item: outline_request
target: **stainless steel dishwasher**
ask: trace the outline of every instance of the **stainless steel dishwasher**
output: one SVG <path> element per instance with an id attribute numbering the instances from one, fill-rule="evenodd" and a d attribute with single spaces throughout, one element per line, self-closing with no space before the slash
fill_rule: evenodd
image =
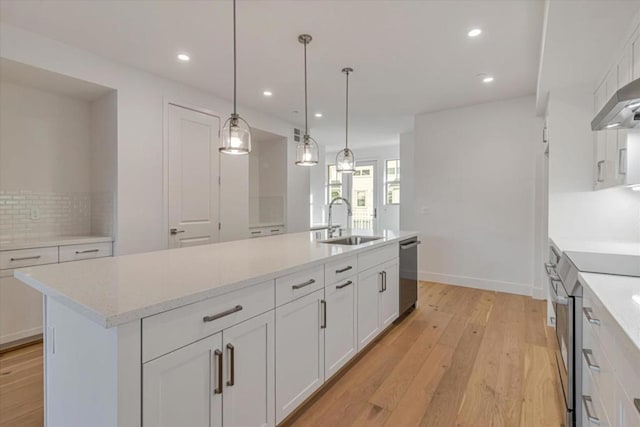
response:
<path id="1" fill-rule="evenodd" d="M 418 246 L 421 242 L 415 237 L 401 241 L 399 245 L 399 253 L 400 263 L 399 274 L 400 278 L 399 285 L 399 314 L 402 315 L 411 309 L 416 307 L 417 297 L 418 267 Z"/>

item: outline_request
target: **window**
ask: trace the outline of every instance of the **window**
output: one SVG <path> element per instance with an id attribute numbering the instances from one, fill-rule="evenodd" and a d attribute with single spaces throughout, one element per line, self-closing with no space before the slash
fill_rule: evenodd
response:
<path id="1" fill-rule="evenodd" d="M 337 173 L 336 165 L 328 165 L 328 176 L 327 174 L 328 181 L 327 185 L 328 193 L 328 203 L 332 200 L 337 197 L 342 197 L 342 174 Z M 335 203 L 340 204 L 343 202 L 340 200 Z"/>
<path id="2" fill-rule="evenodd" d="M 385 203 L 389 205 L 400 203 L 400 159 L 394 159 L 385 161 Z"/>
<path id="3" fill-rule="evenodd" d="M 356 191 L 357 208 L 358 207 L 365 207 L 366 205 L 366 191 Z"/>

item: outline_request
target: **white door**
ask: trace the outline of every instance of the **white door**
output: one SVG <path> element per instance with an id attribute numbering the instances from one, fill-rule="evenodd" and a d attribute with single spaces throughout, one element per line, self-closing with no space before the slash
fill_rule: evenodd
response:
<path id="1" fill-rule="evenodd" d="M 355 171 L 348 180 L 351 194 L 350 199 L 352 206 L 353 215 L 352 220 L 352 227 L 355 229 L 376 229 L 378 210 L 378 195 L 380 190 L 378 185 L 377 172 L 377 161 L 357 162 Z"/>
<path id="2" fill-rule="evenodd" d="M 354 276 L 325 288 L 326 312 L 327 310 L 325 334 L 325 380 L 329 378 L 339 370 L 349 360 L 357 353 L 357 303 L 356 296 L 357 278 Z"/>
<path id="3" fill-rule="evenodd" d="M 269 427 L 275 425 L 274 401 L 275 397 L 275 360 L 275 349 L 274 312 L 271 311 L 223 331 L 223 341 L 225 352 L 225 386 L 223 396 L 223 426 L 228 427 Z"/>
<path id="4" fill-rule="evenodd" d="M 383 291 L 379 293 L 380 303 L 379 302 L 380 324 L 382 331 L 397 318 L 399 313 L 399 268 L 398 261 L 396 260 L 385 264 L 383 267 L 383 275 L 382 277 L 383 283 L 382 287 Z"/>
<path id="5" fill-rule="evenodd" d="M 216 116 L 169 104 L 168 115 L 168 170 L 169 218 L 169 247 L 180 247 L 219 242 L 219 232 L 218 228 L 219 218 L 219 135 L 220 119 Z"/>
<path id="6" fill-rule="evenodd" d="M 324 383 L 324 348 L 323 307 L 324 288 L 315 292 L 284 305 L 276 309 L 276 424 L 280 422 L 308 397 Z"/>
<path id="7" fill-rule="evenodd" d="M 382 275 L 380 269 L 375 268 L 366 271 L 358 275 L 357 292 L 357 298 L 358 302 L 357 307 L 358 325 L 357 329 L 358 335 L 358 351 L 365 347 L 368 343 L 376 337 L 380 331 L 379 318 L 379 295 L 382 291 Z"/>
<path id="8" fill-rule="evenodd" d="M 222 349 L 222 332 L 214 335 L 143 364 L 143 427 L 222 427 L 222 397 L 220 364 L 223 356 Z"/>

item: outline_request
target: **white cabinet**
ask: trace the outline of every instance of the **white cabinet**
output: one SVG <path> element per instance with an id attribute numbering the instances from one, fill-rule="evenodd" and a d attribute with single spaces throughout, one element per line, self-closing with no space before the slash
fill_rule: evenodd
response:
<path id="1" fill-rule="evenodd" d="M 214 426 L 237 427 L 265 427 L 274 426 L 274 312 L 270 311 L 145 363 L 143 367 L 143 426 Z"/>
<path id="2" fill-rule="evenodd" d="M 357 301 L 356 297 L 357 277 L 353 276 L 325 287 L 326 311 L 327 309 L 325 336 L 325 379 L 329 378 L 348 362 L 357 352 Z"/>
<path id="3" fill-rule="evenodd" d="M 222 333 L 218 333 L 205 339 L 198 341 L 159 358 L 153 360 L 143 365 L 143 413 L 142 424 L 146 427 L 222 427 L 223 356 Z"/>
<path id="4" fill-rule="evenodd" d="M 398 273 L 398 262 L 396 258 L 376 268 L 370 269 L 360 274 L 358 278 L 358 351 L 363 348 L 398 317 L 399 280 Z"/>
<path id="5" fill-rule="evenodd" d="M 276 309 L 276 424 L 280 422 L 308 397 L 324 383 L 324 333 L 326 308 L 324 288 L 299 298 Z"/>
<path id="6" fill-rule="evenodd" d="M 223 426 L 228 427 L 265 427 L 274 426 L 275 421 L 274 412 L 275 407 L 274 348 L 275 343 L 274 334 L 274 312 L 270 311 L 223 331 L 223 346 L 225 353 L 225 380 L 222 398 L 223 402 Z"/>

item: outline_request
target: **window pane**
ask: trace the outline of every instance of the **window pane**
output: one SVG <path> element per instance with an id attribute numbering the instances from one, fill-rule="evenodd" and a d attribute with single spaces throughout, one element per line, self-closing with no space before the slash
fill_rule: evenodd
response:
<path id="1" fill-rule="evenodd" d="M 328 168 L 328 180 L 330 184 L 333 184 L 342 183 L 342 174 L 338 174 L 337 172 L 336 165 L 329 165 Z"/>
<path id="2" fill-rule="evenodd" d="M 365 207 L 366 205 L 366 191 L 357 191 L 356 194 L 357 202 L 357 206 L 360 207 Z"/>
<path id="3" fill-rule="evenodd" d="M 393 160 L 386 160 L 386 174 L 385 178 L 386 182 L 395 181 L 400 181 L 400 162 L 397 158 Z"/>
<path id="4" fill-rule="evenodd" d="M 337 197 L 342 197 L 342 186 L 343 185 L 340 184 L 336 185 L 331 185 L 330 188 L 330 201 Z M 335 202 L 337 203 L 335 204 L 340 204 L 343 202 L 340 200 Z"/>
<path id="5" fill-rule="evenodd" d="M 387 204 L 399 204 L 400 202 L 400 183 L 395 182 L 397 183 L 389 183 L 387 186 Z"/>

